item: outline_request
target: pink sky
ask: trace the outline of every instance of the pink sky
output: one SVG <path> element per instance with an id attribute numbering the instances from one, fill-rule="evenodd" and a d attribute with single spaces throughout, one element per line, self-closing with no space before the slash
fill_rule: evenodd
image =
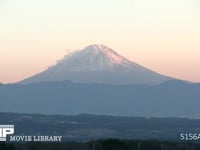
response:
<path id="1" fill-rule="evenodd" d="M 200 4 L 198 0 L 129 0 L 124 1 L 118 0 L 103 0 L 99 1 L 91 0 L 87 0 L 83 1 L 79 0 L 70 1 L 62 0 L 58 1 L 50 0 L 15 0 L 5 1 L 0 2 L 0 70 L 0 82 L 7 83 L 16 82 L 39 72 L 56 63 L 56 60 L 60 59 L 67 53 L 68 49 L 73 50 L 81 49 L 90 44 L 94 43 L 107 45 L 129 59 L 155 71 L 163 74 L 182 79 L 196 82 L 200 82 L 200 58 Z"/>

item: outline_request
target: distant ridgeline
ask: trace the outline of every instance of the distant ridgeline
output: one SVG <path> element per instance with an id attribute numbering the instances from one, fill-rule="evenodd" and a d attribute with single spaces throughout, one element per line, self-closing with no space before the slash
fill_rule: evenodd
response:
<path id="1" fill-rule="evenodd" d="M 85 113 L 90 114 L 115 115 L 116 116 L 133 116 L 156 117 L 180 117 L 199 118 L 200 110 L 199 108 L 200 104 L 200 84 L 174 80 L 170 80 L 158 85 L 118 85 L 96 84 L 73 83 L 69 81 L 52 82 L 34 83 L 25 85 L 17 84 L 0 85 L 0 108 L 1 112 L 31 113 L 52 114 L 58 114 L 73 115 Z"/>
<path id="2" fill-rule="evenodd" d="M 25 114 L 5 113 L 0 113 L 0 124 L 11 124 L 15 126 L 15 135 L 49 135 L 53 136 L 56 135 L 63 136 L 63 141 L 87 141 L 101 139 L 117 138 L 120 139 L 138 139 L 143 140 L 147 139 L 168 140 L 181 141 L 190 142 L 194 141 L 198 143 L 199 139 L 187 139 L 186 134 L 191 133 L 200 133 L 200 129 L 199 127 L 200 123 L 199 119 L 173 118 L 154 118 L 132 117 L 119 117 L 111 116 L 93 115 L 89 115 L 85 114 L 72 116 L 56 115 Z M 183 135 L 185 139 L 181 139 Z"/>

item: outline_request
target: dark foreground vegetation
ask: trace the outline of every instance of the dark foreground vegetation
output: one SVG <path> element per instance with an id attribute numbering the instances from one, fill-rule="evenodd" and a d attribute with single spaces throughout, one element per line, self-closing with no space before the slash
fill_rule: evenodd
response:
<path id="1" fill-rule="evenodd" d="M 200 148 L 200 143 L 184 142 L 170 142 L 166 141 L 148 140 L 126 140 L 112 139 L 108 139 L 106 140 L 102 140 L 86 142 L 71 142 L 51 143 L 33 143 L 29 142 L 25 143 L 0 143 L 0 150 L 199 150 Z"/>
<path id="2" fill-rule="evenodd" d="M 85 114 L 72 116 L 54 115 L 26 114 L 5 113 L 0 113 L 0 125 L 2 124 L 15 125 L 15 135 L 36 135 L 63 136 L 62 141 L 74 141 L 78 142 L 87 141 L 91 141 L 99 139 L 108 139 L 112 138 L 117 139 L 153 139 L 166 141 L 171 140 L 179 141 L 181 133 L 200 133 L 200 119 L 174 118 L 156 118 L 134 117 L 120 117 L 112 116 L 90 115 Z"/>

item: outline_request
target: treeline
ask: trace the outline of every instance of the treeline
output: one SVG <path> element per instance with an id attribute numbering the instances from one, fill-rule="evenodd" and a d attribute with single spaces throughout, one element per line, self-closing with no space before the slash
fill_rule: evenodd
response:
<path id="1" fill-rule="evenodd" d="M 200 143 L 186 142 L 171 142 L 167 141 L 147 140 L 126 140 L 112 139 L 109 139 L 105 140 L 101 140 L 85 142 L 78 142 L 80 143 L 75 142 L 71 142 L 51 143 L 40 143 L 36 142 L 18 143 L 0 143 L 0 150 L 199 150 L 200 148 Z"/>

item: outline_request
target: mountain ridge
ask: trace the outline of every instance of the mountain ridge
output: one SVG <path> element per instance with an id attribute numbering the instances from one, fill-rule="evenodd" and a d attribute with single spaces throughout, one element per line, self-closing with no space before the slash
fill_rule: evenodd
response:
<path id="1" fill-rule="evenodd" d="M 49 82 L 26 84 L 28 85 L 18 84 L 2 85 L 0 88 L 0 108 L 1 112 L 35 113 L 50 114 L 81 114 L 83 113 L 90 114 L 109 115 L 122 116 L 168 117 L 180 117 L 199 118 L 200 92 L 200 84 L 192 84 L 185 82 L 179 84 L 176 80 L 169 83 L 151 86 L 145 85 L 114 85 L 92 84 L 75 83 L 64 81 Z"/>

